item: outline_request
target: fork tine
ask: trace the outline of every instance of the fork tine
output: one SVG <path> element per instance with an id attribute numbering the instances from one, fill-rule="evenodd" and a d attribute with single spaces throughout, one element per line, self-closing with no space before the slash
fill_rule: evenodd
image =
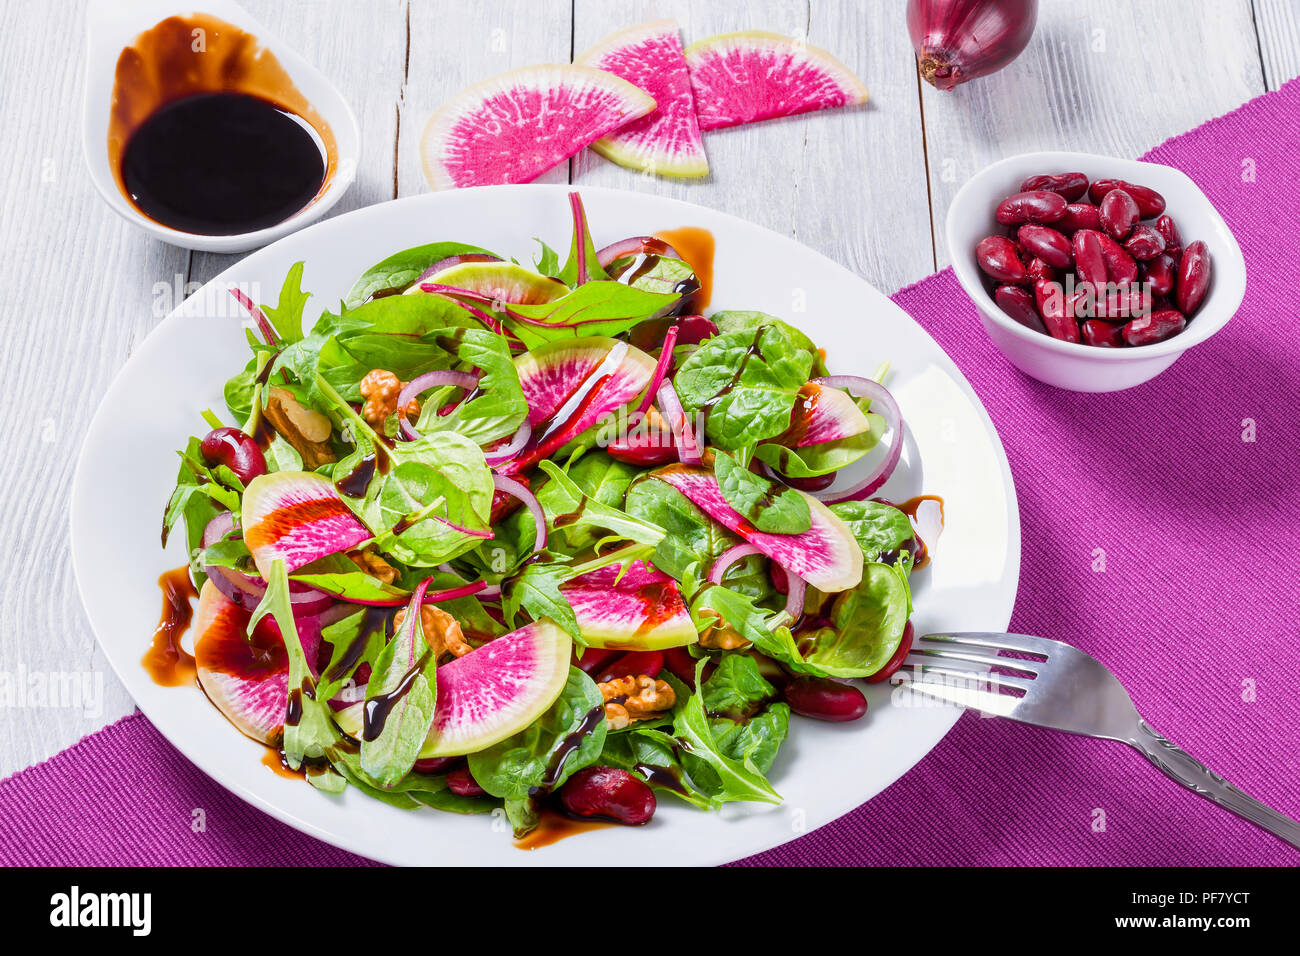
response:
<path id="1" fill-rule="evenodd" d="M 1060 642 L 1034 636 L 1019 634 L 1005 634 L 986 632 L 948 632 L 924 635 L 920 640 L 930 640 L 953 644 L 971 645 L 982 647 L 1048 656 L 1054 651 L 1066 646 Z"/>
<path id="2" fill-rule="evenodd" d="M 901 684 L 913 692 L 937 698 L 953 704 L 978 710 L 999 716 L 1010 717 L 1022 699 L 1017 697 L 977 689 L 967 686 L 911 680 L 902 680 Z"/>
<path id="3" fill-rule="evenodd" d="M 938 675 L 963 680 L 974 686 L 984 682 L 996 686 L 1014 688 L 1027 692 L 1032 688 L 1035 682 L 1032 678 L 1026 678 L 984 671 L 971 671 L 937 665 L 922 661 L 914 665 L 922 669 L 918 677 L 927 677 L 931 675 Z"/>
<path id="4" fill-rule="evenodd" d="M 999 666 L 1037 675 L 1041 662 L 999 657 L 994 654 L 972 653 L 952 649 L 941 644 L 937 646 L 921 643 L 913 645 L 910 653 L 923 655 L 929 658 L 946 660 L 963 661 L 986 666 Z"/>

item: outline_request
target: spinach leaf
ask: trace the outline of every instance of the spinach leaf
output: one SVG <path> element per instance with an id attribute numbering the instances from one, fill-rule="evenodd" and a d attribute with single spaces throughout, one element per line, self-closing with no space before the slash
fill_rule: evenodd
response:
<path id="1" fill-rule="evenodd" d="M 573 336 L 616 336 L 626 332 L 637 323 L 671 309 L 682 296 L 674 293 L 667 294 L 646 291 L 612 281 L 591 281 L 575 289 L 559 299 L 545 303 L 509 305 L 506 315 L 511 328 L 528 346 Z"/>
<path id="2" fill-rule="evenodd" d="M 848 501 L 830 505 L 830 510 L 843 520 L 849 527 L 860 546 L 868 562 L 879 561 L 883 554 L 903 550 L 905 546 L 914 541 L 915 533 L 910 520 L 906 514 L 894 506 L 881 502 L 867 500 L 863 501 Z"/>
<path id="3" fill-rule="evenodd" d="M 746 719 L 762 708 L 765 703 L 775 696 L 775 689 L 761 674 L 753 657 L 743 653 L 734 653 L 721 656 L 713 673 L 700 688 L 705 708 L 711 715 L 726 717 L 738 720 Z"/>
<path id="4" fill-rule="evenodd" d="M 808 380 L 814 356 L 796 345 L 786 333 L 773 324 L 752 331 L 742 330 L 720 335 L 707 340 L 682 364 L 673 381 L 688 416 L 707 408 L 705 431 L 712 445 L 729 450 L 740 450 L 783 433 L 788 427 L 799 387 Z"/>
<path id="5" fill-rule="evenodd" d="M 383 788 L 391 788 L 411 771 L 433 723 L 436 694 L 436 658 L 426 642 L 423 630 L 421 608 L 428 585 L 427 580 L 416 592 L 407 608 L 402 626 L 375 659 L 366 694 L 366 716 L 360 751 L 361 768 Z"/>
<path id="6" fill-rule="evenodd" d="M 665 482 L 643 478 L 632 482 L 625 496 L 625 508 L 628 514 L 661 528 L 666 532 L 656 548 L 653 561 L 656 566 L 681 582 L 689 577 L 702 581 L 717 557 L 741 540 L 710 518 L 681 493 Z"/>
<path id="7" fill-rule="evenodd" d="M 775 484 L 740 464 L 727 452 L 718 449 L 715 454 L 715 472 L 723 498 L 760 531 L 769 533 L 800 534 L 811 528 L 811 514 L 807 499 L 792 488 L 783 488 L 778 491 Z"/>
<path id="8" fill-rule="evenodd" d="M 566 685 L 553 705 L 539 718 L 519 733 L 482 751 L 469 755 L 469 768 L 475 779 L 487 792 L 495 796 L 517 801 L 527 799 L 535 787 L 547 791 L 557 788 L 575 772 L 597 761 L 605 743 L 604 700 L 594 681 L 580 669 L 571 666 Z"/>
<path id="9" fill-rule="evenodd" d="M 821 673 L 834 677 L 849 678 L 870 676 L 886 664 L 900 645 L 910 611 L 910 594 L 904 570 L 895 566 L 873 562 L 865 565 L 862 579 L 857 587 L 838 596 L 832 605 L 830 626 L 799 634 L 799 644 L 806 663 Z"/>
<path id="10" fill-rule="evenodd" d="M 755 450 L 755 456 L 786 476 L 798 478 L 825 475 L 848 466 L 864 456 L 879 443 L 884 427 L 884 418 L 875 414 L 868 414 L 871 427 L 868 431 L 837 440 L 793 448 L 774 442 L 762 442 Z"/>
<path id="11" fill-rule="evenodd" d="M 440 260 L 451 256 L 472 253 L 494 255 L 487 250 L 477 247 L 455 242 L 436 242 L 403 250 L 392 255 L 368 269 L 358 278 L 345 298 L 345 307 L 350 310 L 357 308 L 376 293 L 402 290 L 412 284 L 427 268 Z"/>
<path id="12" fill-rule="evenodd" d="M 763 326 L 774 326 L 782 331 L 795 346 L 808 352 L 813 356 L 813 376 L 824 376 L 828 373 L 819 349 L 809 337 L 796 327 L 772 315 L 757 311 L 733 310 L 724 310 L 712 314 L 710 318 L 721 334 L 743 331 L 752 332 Z"/>

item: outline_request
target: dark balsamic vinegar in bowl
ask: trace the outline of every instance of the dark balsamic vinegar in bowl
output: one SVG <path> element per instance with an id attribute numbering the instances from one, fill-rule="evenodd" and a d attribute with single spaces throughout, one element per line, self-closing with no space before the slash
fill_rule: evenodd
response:
<path id="1" fill-rule="evenodd" d="M 177 230 L 206 235 L 236 235 L 276 225 L 306 207 L 319 193 L 327 172 L 324 146 L 310 125 L 294 114 L 262 98 L 239 92 L 213 92 L 188 96 L 166 104 L 149 115 L 127 142 L 121 165 L 122 180 L 131 201 L 152 220 Z"/>

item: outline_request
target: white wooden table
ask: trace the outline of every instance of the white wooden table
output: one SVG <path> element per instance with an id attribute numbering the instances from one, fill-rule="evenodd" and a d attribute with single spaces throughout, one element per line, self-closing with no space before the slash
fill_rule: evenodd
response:
<path id="1" fill-rule="evenodd" d="M 637 175 L 587 153 L 543 178 L 656 192 L 716 207 L 796 237 L 891 292 L 947 264 L 941 228 L 950 199 L 965 179 L 994 158 L 1034 149 L 1073 148 L 1131 157 L 1300 74 L 1300 0 L 1044 0 L 1031 47 L 1007 70 L 944 94 L 919 82 L 899 0 L 245 0 L 255 15 L 334 79 L 356 109 L 365 141 L 358 179 L 333 214 L 426 190 L 417 155 L 418 135 L 429 112 L 463 86 L 508 68 L 543 62 L 564 62 L 608 33 L 645 19 L 677 17 L 687 42 L 721 32 L 758 28 L 800 36 L 829 49 L 865 80 L 873 95 L 866 109 L 818 114 L 711 134 L 706 144 L 714 174 L 705 182 L 683 183 Z M 0 777 L 41 760 L 133 709 L 97 648 L 72 581 L 66 506 L 76 457 L 90 414 L 131 351 L 172 308 L 187 284 L 204 282 L 230 265 L 231 258 L 162 246 L 120 220 L 100 202 L 85 173 L 80 136 L 83 31 L 81 3 L 4 0 L 0 35 L 0 113 L 5 119 L 0 275 L 4 306 L 0 400 L 5 452 L 0 458 L 0 540 L 6 548 L 0 592 L 0 679 L 11 686 L 87 681 L 89 700 L 0 698 Z M 123 448 L 117 467 L 131 468 L 131 449 Z"/>

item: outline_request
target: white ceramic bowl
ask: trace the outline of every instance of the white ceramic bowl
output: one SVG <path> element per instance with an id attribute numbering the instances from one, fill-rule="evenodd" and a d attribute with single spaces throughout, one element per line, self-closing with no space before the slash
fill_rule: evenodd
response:
<path id="1" fill-rule="evenodd" d="M 1040 381 L 1069 390 L 1087 392 L 1115 391 L 1144 383 L 1171 365 L 1182 353 L 1218 332 L 1238 310 L 1244 295 L 1246 276 L 1243 255 L 1229 228 L 1202 191 L 1184 173 L 1169 166 L 1068 151 L 1026 153 L 993 163 L 972 177 L 956 195 L 947 213 L 946 238 L 955 275 L 980 312 L 981 321 L 992 341 L 1013 365 Z M 974 254 L 978 240 L 1000 231 L 994 213 L 996 205 L 1032 174 L 1076 172 L 1095 178 L 1117 178 L 1151 187 L 1162 194 L 1186 244 L 1198 240 L 1206 242 L 1212 262 L 1212 283 L 1203 304 L 1182 333 L 1156 344 L 1132 348 L 1112 349 L 1065 342 L 1027 328 L 1004 313 L 987 291 Z"/>
<path id="2" fill-rule="evenodd" d="M 83 120 L 83 146 L 92 181 L 107 204 L 124 219 L 167 243 L 185 248 L 226 253 L 244 252 L 268 244 L 317 220 L 339 200 L 355 178 L 360 148 L 360 130 L 353 111 L 335 87 L 313 66 L 271 34 L 259 21 L 232 0 L 207 0 L 198 8 L 187 8 L 171 0 L 90 0 L 87 10 L 87 47 Z M 170 228 L 145 216 L 121 192 L 110 164 L 107 142 L 115 72 L 118 56 L 137 36 L 168 17 L 190 13 L 191 9 L 223 19 L 256 37 L 277 58 L 299 90 L 331 128 L 336 143 L 336 169 L 323 191 L 302 210 L 274 226 L 235 235 L 200 235 Z"/>

